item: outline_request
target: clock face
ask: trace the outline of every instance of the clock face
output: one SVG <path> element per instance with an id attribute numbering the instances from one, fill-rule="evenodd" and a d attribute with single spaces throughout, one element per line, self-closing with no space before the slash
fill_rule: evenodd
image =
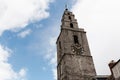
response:
<path id="1" fill-rule="evenodd" d="M 78 54 L 82 54 L 84 52 L 83 47 L 79 44 L 74 44 L 76 45 L 72 45 L 72 49 L 73 53 Z"/>

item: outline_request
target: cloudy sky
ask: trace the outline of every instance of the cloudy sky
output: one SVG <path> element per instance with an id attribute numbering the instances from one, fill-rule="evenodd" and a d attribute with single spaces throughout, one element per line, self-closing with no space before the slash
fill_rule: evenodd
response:
<path id="1" fill-rule="evenodd" d="M 56 45 L 55 43 L 60 31 L 61 18 L 63 14 L 65 8 L 65 4 L 68 4 L 68 9 L 74 13 L 77 20 L 80 28 L 84 28 L 87 32 L 87 36 L 88 38 L 89 44 L 94 61 L 96 70 L 98 75 L 106 75 L 110 74 L 109 68 L 108 67 L 108 63 L 112 60 L 113 60 L 117 61 L 120 57 L 119 49 L 120 47 L 120 21 L 120 1 L 118 0 L 64 0 L 0 0 L 0 80 L 55 80 L 56 78 Z"/>

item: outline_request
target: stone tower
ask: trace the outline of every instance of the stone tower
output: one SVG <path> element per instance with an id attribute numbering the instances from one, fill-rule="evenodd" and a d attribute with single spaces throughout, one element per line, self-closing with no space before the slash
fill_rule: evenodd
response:
<path id="1" fill-rule="evenodd" d="M 78 28 L 78 24 L 76 19 L 75 18 L 74 14 L 71 12 L 67 10 L 69 9 L 65 9 L 64 14 L 63 14 L 61 22 L 62 22 L 61 27 L 61 31 L 56 43 L 57 45 L 57 68 L 58 80 L 93 80 L 94 76 L 96 75 L 96 71 L 95 70 L 93 61 L 90 51 L 86 35 L 86 33 L 83 28 Z"/>

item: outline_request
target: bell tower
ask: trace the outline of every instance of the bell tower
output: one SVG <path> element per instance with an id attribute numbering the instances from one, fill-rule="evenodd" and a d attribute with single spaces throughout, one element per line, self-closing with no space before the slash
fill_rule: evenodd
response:
<path id="1" fill-rule="evenodd" d="M 94 76 L 95 78 L 96 72 L 94 66 L 93 60 L 91 55 L 87 39 L 86 34 L 86 33 L 83 28 L 78 28 L 78 24 L 76 19 L 75 18 L 74 14 L 71 12 L 67 10 L 69 9 L 65 9 L 64 13 L 63 14 L 61 22 L 62 22 L 61 27 L 61 31 L 56 43 L 57 45 L 57 68 L 58 80 L 93 80 Z"/>

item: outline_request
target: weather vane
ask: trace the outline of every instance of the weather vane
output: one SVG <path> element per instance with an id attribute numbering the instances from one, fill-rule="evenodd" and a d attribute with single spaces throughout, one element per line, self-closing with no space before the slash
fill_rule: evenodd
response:
<path id="1" fill-rule="evenodd" d="M 67 8 L 67 4 L 65 4 L 65 8 Z"/>
<path id="2" fill-rule="evenodd" d="M 68 7 L 66 3 L 65 5 L 65 9 L 68 10 Z"/>
<path id="3" fill-rule="evenodd" d="M 65 0 L 65 10 L 68 10 L 68 0 Z"/>

